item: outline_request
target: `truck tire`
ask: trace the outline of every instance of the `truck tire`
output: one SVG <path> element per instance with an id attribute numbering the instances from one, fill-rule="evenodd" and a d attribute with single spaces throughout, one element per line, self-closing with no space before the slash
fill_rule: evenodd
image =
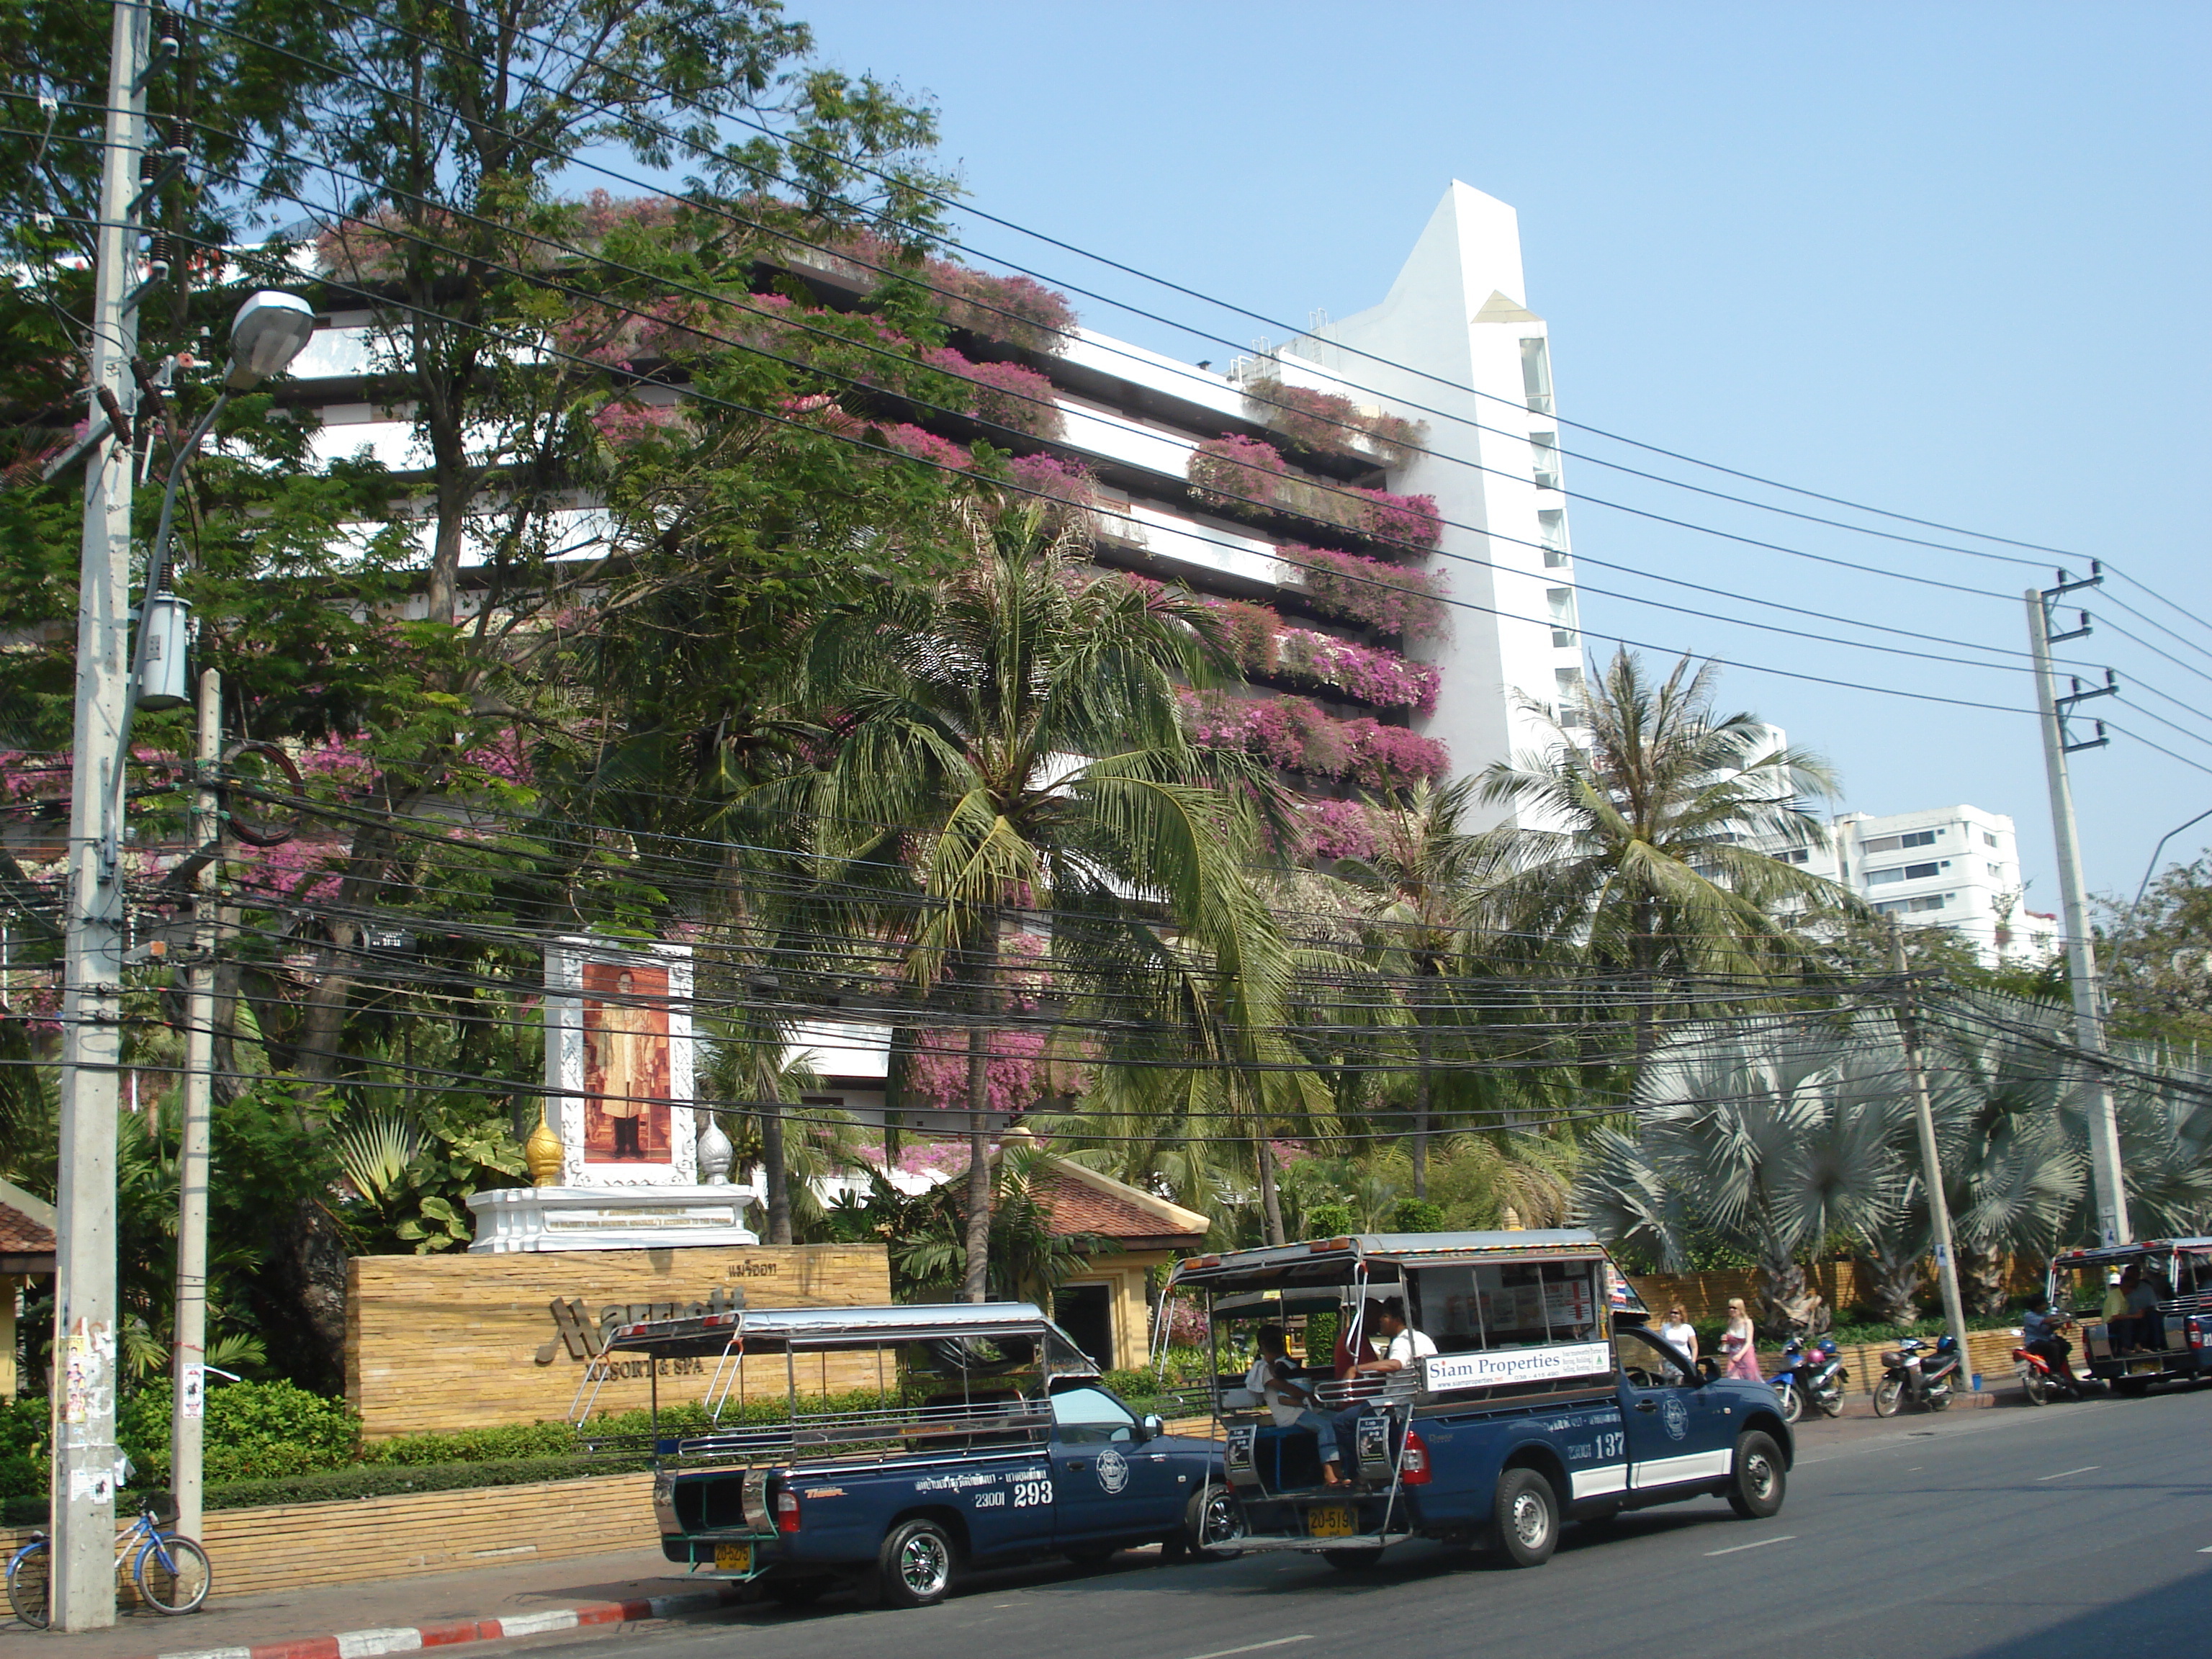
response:
<path id="1" fill-rule="evenodd" d="M 1203 1562 L 1232 1559 L 1242 1553 L 1235 1545 L 1246 1531 L 1241 1504 L 1225 1486 L 1208 1481 L 1194 1492 L 1187 1505 L 1180 1540 L 1182 1554 Z"/>
<path id="2" fill-rule="evenodd" d="M 1781 1510 L 1786 1492 L 1787 1475 L 1780 1449 L 1771 1436 L 1757 1430 L 1742 1434 L 1735 1444 L 1732 1474 L 1727 1495 L 1729 1504 L 1740 1516 L 1748 1519 L 1769 1518 Z"/>
<path id="3" fill-rule="evenodd" d="M 916 1518 L 897 1524 L 886 1537 L 879 1553 L 876 1571 L 878 1600 L 887 1608 L 911 1608 L 932 1606 L 942 1601 L 950 1589 L 957 1554 L 954 1540 L 940 1522 L 927 1518 Z"/>
<path id="4" fill-rule="evenodd" d="M 1559 1530 L 1558 1500 L 1551 1482 L 1534 1468 L 1508 1468 L 1500 1477 L 1493 1499 L 1493 1530 L 1499 1550 L 1509 1564 L 1517 1568 L 1540 1565 L 1549 1559 L 1556 1546 Z"/>

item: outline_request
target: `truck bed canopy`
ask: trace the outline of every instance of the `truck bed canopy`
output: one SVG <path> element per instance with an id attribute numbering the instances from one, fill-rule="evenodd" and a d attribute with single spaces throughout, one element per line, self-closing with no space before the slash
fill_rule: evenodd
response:
<path id="1" fill-rule="evenodd" d="M 954 1369 L 968 1369 L 953 1357 L 975 1343 L 1018 1352 L 1039 1347 L 1054 1374 L 1096 1373 L 1097 1364 L 1033 1303 L 1005 1303 L 742 1310 L 708 1315 L 641 1322 L 616 1328 L 607 1343 L 608 1350 L 665 1358 L 870 1350 L 921 1344 L 951 1360 Z"/>
<path id="2" fill-rule="evenodd" d="M 2189 1237 L 2146 1240 L 2121 1245 L 2080 1249 L 2061 1252 L 2053 1258 L 2053 1267 L 2070 1268 L 2109 1264 L 2124 1264 L 2145 1255 L 2169 1253 L 2177 1250 L 2212 1250 L 2212 1237 Z"/>
<path id="3" fill-rule="evenodd" d="M 1223 1293 L 1351 1285 L 1364 1279 L 1398 1279 L 1405 1267 L 1540 1258 L 1547 1261 L 1607 1260 L 1595 1233 L 1581 1229 L 1360 1235 L 1185 1259 L 1175 1269 L 1170 1288 L 1188 1287 Z"/>

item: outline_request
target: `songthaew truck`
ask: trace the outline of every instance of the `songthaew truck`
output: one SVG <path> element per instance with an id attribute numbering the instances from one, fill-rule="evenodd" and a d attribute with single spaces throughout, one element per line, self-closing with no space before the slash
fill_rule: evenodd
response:
<path id="1" fill-rule="evenodd" d="M 1128 1546 L 1161 1542 L 1173 1553 L 1209 1554 L 1227 1513 L 1218 1444 L 1168 1434 L 1158 1416 L 1139 1417 L 1101 1385 L 1097 1365 L 1033 1304 L 738 1310 L 618 1327 L 599 1363 L 611 1368 L 627 1356 L 712 1362 L 707 1402 L 714 1426 L 685 1435 L 663 1435 L 655 1403 L 653 1502 L 665 1557 L 702 1577 L 759 1584 L 767 1596 L 801 1603 L 843 1583 L 860 1586 L 889 1607 L 921 1607 L 941 1600 L 964 1568 L 1057 1555 L 1092 1562 Z M 771 1422 L 728 1407 L 756 1398 L 764 1380 L 784 1400 Z M 606 1439 L 611 1453 L 640 1449 Z"/>
<path id="2" fill-rule="evenodd" d="M 1658 1336 L 1639 1300 L 1591 1233 L 1576 1230 L 1349 1237 L 1188 1258 L 1174 1269 L 1166 1296 L 1195 1297 L 1206 1306 L 1215 1358 L 1212 1395 L 1233 1512 L 1215 1521 L 1212 1537 L 1247 1551 L 1317 1552 L 1336 1566 L 1362 1566 L 1409 1538 L 1494 1543 L 1512 1565 L 1535 1565 L 1550 1558 L 1563 1522 L 1604 1523 L 1627 1509 L 1707 1498 L 1723 1498 L 1742 1517 L 1771 1517 L 1782 1507 L 1795 1444 L 1767 1384 L 1711 1377 Z M 1221 1357 L 1269 1327 L 1252 1368 L 1224 1371 Z M 1306 1336 L 1304 1363 L 1267 1358 L 1276 1333 Z"/>

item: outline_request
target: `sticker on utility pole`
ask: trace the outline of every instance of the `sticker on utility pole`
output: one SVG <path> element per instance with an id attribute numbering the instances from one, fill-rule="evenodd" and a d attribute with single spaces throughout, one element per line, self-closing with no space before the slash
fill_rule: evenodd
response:
<path id="1" fill-rule="evenodd" d="M 1939 1241 L 1934 1247 L 1934 1259 L 1938 1267 L 1948 1265 L 1950 1258 L 1948 1245 Z"/>
<path id="2" fill-rule="evenodd" d="M 179 1410 L 180 1416 L 188 1419 L 199 1419 L 204 1416 L 204 1365 L 187 1364 L 182 1369 L 179 1393 Z"/>

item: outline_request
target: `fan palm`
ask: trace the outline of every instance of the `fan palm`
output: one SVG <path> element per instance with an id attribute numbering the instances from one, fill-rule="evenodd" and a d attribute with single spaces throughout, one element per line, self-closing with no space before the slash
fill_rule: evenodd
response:
<path id="1" fill-rule="evenodd" d="M 911 884 L 860 924 L 897 938 L 903 975 L 927 995 L 943 985 L 958 993 L 968 1028 L 969 1170 L 963 1296 L 984 1297 L 992 1204 L 988 1105 L 989 1037 L 1000 1009 L 1000 928 L 1024 911 L 1052 913 L 1051 971 L 1073 979 L 1146 974 L 1171 926 L 1219 961 L 1234 1000 L 1265 998 L 1279 975 L 1262 957 L 1273 926 L 1244 872 L 1254 799 L 1273 796 L 1265 775 L 1242 757 L 1194 748 L 1178 719 L 1176 684 L 1208 684 L 1231 670 L 1209 615 L 1188 599 L 1083 565 L 1086 531 L 1076 519 L 969 501 L 951 509 L 964 562 L 953 574 L 925 585 L 882 585 L 816 627 L 805 657 L 796 733 L 815 762 L 766 792 L 808 825 L 818 872 L 832 881 L 896 863 Z"/>
<path id="2" fill-rule="evenodd" d="M 1626 975 L 1637 998 L 1635 1056 L 1639 1067 L 1656 1040 L 1656 1001 L 1665 976 L 1756 978 L 1810 963 L 1808 949 L 1782 917 L 1790 908 L 1856 906 L 1845 890 L 1767 852 L 1820 845 L 1826 832 L 1803 802 L 1833 793 L 1835 775 L 1817 756 L 1778 744 L 1772 731 L 1747 713 L 1717 715 L 1713 701 L 1717 665 L 1684 658 L 1656 685 L 1638 658 L 1623 648 L 1593 681 L 1576 732 L 1561 726 L 1544 703 L 1525 705 L 1552 726 L 1553 739 L 1544 750 L 1492 763 L 1480 776 L 1481 799 L 1513 807 L 1520 816 L 1522 866 L 1504 884 L 1522 926 L 1551 936 L 1556 948 Z"/>

